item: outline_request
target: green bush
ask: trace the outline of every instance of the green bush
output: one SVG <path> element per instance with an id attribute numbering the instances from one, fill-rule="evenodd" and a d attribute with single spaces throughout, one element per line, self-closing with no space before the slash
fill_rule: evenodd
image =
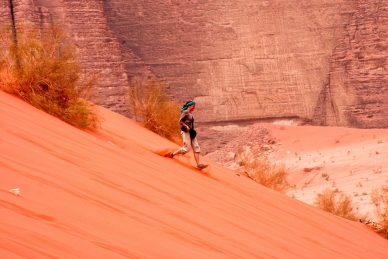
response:
<path id="1" fill-rule="evenodd" d="M 317 195 L 315 199 L 314 206 L 325 211 L 344 218 L 355 221 L 359 220 L 363 222 L 366 220 L 366 216 L 360 214 L 354 207 L 353 202 L 351 196 L 338 191 L 337 189 L 333 189 L 327 188 Z"/>
<path id="2" fill-rule="evenodd" d="M 388 238 L 388 187 L 384 186 L 379 189 L 373 189 L 371 194 L 371 198 L 373 203 L 375 206 L 375 213 L 378 219 L 377 232 L 384 236 Z"/>
<path id="3" fill-rule="evenodd" d="M 96 76 L 84 84 L 80 84 L 79 80 L 81 73 L 81 68 L 76 61 L 75 49 L 71 44 L 67 43 L 67 38 L 64 32 L 58 27 L 54 25 L 39 29 L 30 25 L 22 25 L 15 29 L 16 37 L 11 26 L 5 27 L 1 33 L 0 54 L 0 88 L 5 91 L 19 96 L 34 106 L 68 123 L 81 128 L 94 130 L 99 126 L 100 118 L 92 104 L 85 100 L 91 98 L 92 90 L 96 82 Z"/>
<path id="4" fill-rule="evenodd" d="M 153 79 L 143 81 L 138 78 L 134 78 L 131 82 L 128 88 L 128 101 L 130 110 L 135 119 L 143 123 L 146 128 L 160 135 L 177 143 L 180 140 L 179 127 L 180 110 L 181 106 L 167 94 L 165 85 L 164 84 Z"/>

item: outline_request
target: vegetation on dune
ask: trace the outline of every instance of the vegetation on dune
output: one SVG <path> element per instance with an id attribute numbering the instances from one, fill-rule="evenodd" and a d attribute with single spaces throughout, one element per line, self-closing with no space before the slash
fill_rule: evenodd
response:
<path id="1" fill-rule="evenodd" d="M 351 196 L 338 191 L 338 189 L 333 189 L 327 188 L 317 195 L 314 202 L 314 206 L 325 211 L 344 218 L 354 221 L 358 221 L 365 222 L 366 220 L 366 216 L 360 214 L 354 206 Z"/>
<path id="2" fill-rule="evenodd" d="M 0 34 L 0 89 L 9 93 L 19 96 L 34 106 L 70 124 L 80 128 L 95 130 L 100 125 L 100 118 L 96 110 L 94 105 L 86 100 L 90 100 L 93 88 L 96 84 L 96 77 L 92 77 L 88 82 L 82 85 L 79 81 L 82 69 L 76 62 L 76 52 L 75 47 L 68 43 L 68 38 L 63 31 L 59 27 L 54 25 L 46 26 L 42 29 L 26 24 L 15 28 L 8 26 L 4 27 Z"/>
<path id="3" fill-rule="evenodd" d="M 246 175 L 253 180 L 266 187 L 280 192 L 284 193 L 288 187 L 288 183 L 287 179 L 288 175 L 288 170 L 284 164 L 271 162 L 267 156 L 255 155 L 248 147 L 240 148 L 238 153 L 240 160 L 240 166 L 244 166 L 242 169 Z"/>
<path id="4" fill-rule="evenodd" d="M 363 215 L 358 212 L 354 207 L 351 196 L 338 191 L 338 189 L 332 189 L 328 188 L 323 191 L 316 196 L 315 201 L 313 205 L 318 208 L 333 214 L 350 220 L 363 222 L 363 223 L 371 225 L 375 230 L 376 232 L 385 237 L 388 238 L 388 186 L 382 186 L 381 188 L 373 189 L 371 194 L 371 198 L 372 202 L 375 206 L 375 215 L 378 222 L 372 222 L 369 220 L 367 215 Z"/>
<path id="5" fill-rule="evenodd" d="M 377 223 L 376 227 L 376 231 L 385 237 L 388 238 L 388 186 L 383 186 L 379 189 L 373 189 L 371 194 L 371 198 L 373 203 L 375 206 L 375 214 L 377 217 L 378 222 Z"/>
<path id="6" fill-rule="evenodd" d="M 128 98 L 129 108 L 135 119 L 143 123 L 145 127 L 161 136 L 178 143 L 179 139 L 180 141 L 179 126 L 180 110 L 181 106 L 167 94 L 165 84 L 162 83 L 153 78 L 149 80 L 143 81 L 138 78 L 133 78 L 128 88 Z"/>

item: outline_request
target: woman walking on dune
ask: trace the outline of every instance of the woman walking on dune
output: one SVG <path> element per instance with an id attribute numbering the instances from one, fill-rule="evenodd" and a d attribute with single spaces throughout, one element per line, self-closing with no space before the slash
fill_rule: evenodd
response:
<path id="1" fill-rule="evenodd" d="M 200 164 L 199 160 L 200 148 L 196 136 L 196 132 L 194 129 L 194 118 L 192 114 L 196 107 L 195 101 L 188 101 L 182 108 L 179 123 L 181 126 L 181 133 L 183 141 L 183 146 L 178 150 L 174 152 L 170 152 L 169 155 L 172 159 L 176 155 L 180 154 L 184 154 L 188 153 L 192 148 L 193 150 L 195 159 L 197 164 L 197 168 L 201 170 L 207 167 L 208 165 Z"/>

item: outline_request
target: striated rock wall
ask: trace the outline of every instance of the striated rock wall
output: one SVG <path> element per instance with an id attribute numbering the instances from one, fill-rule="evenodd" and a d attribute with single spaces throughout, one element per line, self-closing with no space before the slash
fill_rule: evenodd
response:
<path id="1" fill-rule="evenodd" d="M 7 23 L 10 23 L 12 20 L 11 9 L 10 2 L 6 0 L 1 0 L 0 3 L 0 25 Z"/>
<path id="2" fill-rule="evenodd" d="M 388 127 L 387 114 L 388 102 L 386 97 L 387 61 L 387 17 L 388 2 L 376 0 L 263 0 L 231 1 L 194 0 L 139 1 L 126 0 L 2 0 L 0 4 L 1 23 L 11 19 L 10 3 L 13 3 L 15 22 L 29 21 L 40 24 L 53 21 L 60 23 L 69 31 L 79 53 L 80 62 L 85 68 L 85 78 L 96 72 L 100 75 L 100 85 L 97 92 L 99 104 L 128 116 L 125 100 L 126 87 L 130 78 L 135 76 L 143 78 L 154 76 L 167 83 L 171 94 L 182 102 L 191 99 L 197 100 L 196 121 L 209 122 L 253 121 L 263 119 L 287 119 L 308 121 L 315 125 L 332 125 L 362 127 Z"/>
<path id="3" fill-rule="evenodd" d="M 128 84 L 128 77 L 124 67 L 123 59 L 120 46 L 114 34 L 107 25 L 107 21 L 103 11 L 102 0 L 87 0 L 89 1 L 78 0 L 6 0 L 13 4 L 14 17 L 16 25 L 22 23 L 29 22 L 41 26 L 45 23 L 55 22 L 61 25 L 66 29 L 77 49 L 79 61 L 84 70 L 82 81 L 89 79 L 92 75 L 97 74 L 99 78 L 99 84 L 96 90 L 95 102 L 114 111 L 127 115 L 128 111 L 126 104 L 126 88 Z M 7 18 L 2 20 L 7 23 Z M 0 8 L 2 11 L 6 8 Z M 2 0 L 2 4 L 6 2 Z"/>
<path id="4" fill-rule="evenodd" d="M 202 122 L 249 120 L 261 118 L 301 118 L 312 119 L 318 101 L 319 95 L 327 80 L 333 50 L 343 29 L 343 24 L 349 21 L 348 12 L 354 9 L 354 0 L 329 0 L 324 2 L 315 0 L 289 1 L 177 1 L 142 1 L 110 0 L 103 3 L 110 26 L 122 43 L 123 52 L 132 51 L 148 65 L 153 73 L 169 82 L 171 93 L 182 101 L 193 98 L 199 103 L 196 113 L 198 120 Z M 133 65 L 132 61 L 124 59 L 128 69 Z"/>
<path id="5" fill-rule="evenodd" d="M 314 121 L 316 124 L 348 126 L 364 128 L 373 128 L 388 127 L 388 45 L 387 41 L 388 37 L 388 2 L 375 0 L 358 0 L 354 10 L 348 13 L 350 19 L 344 25 L 344 29 L 333 51 L 329 76 L 329 81 L 322 92 L 322 102 L 320 102 L 320 110 L 317 117 Z"/>

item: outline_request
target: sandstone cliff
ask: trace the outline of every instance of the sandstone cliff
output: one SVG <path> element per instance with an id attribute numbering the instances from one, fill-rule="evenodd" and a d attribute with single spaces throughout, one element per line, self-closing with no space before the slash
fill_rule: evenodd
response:
<path id="1" fill-rule="evenodd" d="M 344 24 L 350 19 L 348 13 L 354 8 L 353 1 L 288 1 L 250 1 L 246 2 L 234 1 L 144 1 L 136 4 L 132 1 L 118 0 L 105 1 L 105 12 L 108 18 L 109 26 L 115 31 L 123 45 L 123 51 L 132 51 L 148 64 L 153 72 L 170 83 L 171 92 L 182 101 L 194 97 L 200 105 L 196 115 L 202 122 L 219 121 L 248 120 L 263 118 L 303 118 L 312 119 L 321 89 L 323 88 L 329 74 L 332 52 L 336 45 Z M 132 63 L 126 60 L 127 67 Z"/>
<path id="2" fill-rule="evenodd" d="M 84 68 L 83 80 L 94 74 L 98 74 L 99 78 L 99 84 L 97 88 L 95 102 L 122 114 L 128 114 L 125 97 L 126 89 L 128 82 L 127 74 L 125 70 L 122 56 L 120 46 L 114 34 L 107 25 L 106 17 L 104 15 L 102 5 L 102 1 L 92 1 L 42 0 L 1 0 L 0 11 L 5 14 L 6 19 L 0 20 L 3 23 L 11 23 L 11 8 L 15 24 L 29 22 L 40 26 L 44 23 L 54 22 L 60 24 L 70 35 L 73 42 L 77 48 L 78 56 L 80 65 Z"/>
<path id="3" fill-rule="evenodd" d="M 11 11 L 11 7 L 8 1 L 2 0 L 4 1 L 0 1 L 0 24 L 5 24 L 3 23 L 11 22 L 12 20 Z"/>
<path id="4" fill-rule="evenodd" d="M 364 127 L 387 127 L 386 113 L 388 106 L 385 96 L 387 71 L 386 53 L 387 15 L 388 2 L 373 0 L 333 0 L 321 1 L 315 0 L 225 1 L 189 0 L 144 1 L 122 0 L 2 0 L 0 8 L 2 22 L 11 19 L 9 3 L 13 3 L 15 22 L 30 20 L 38 23 L 47 18 L 62 23 L 69 31 L 79 51 L 81 64 L 86 68 L 86 74 L 100 73 L 101 84 L 98 90 L 99 102 L 110 109 L 125 114 L 125 87 L 132 76 L 146 77 L 153 75 L 168 83 L 171 94 L 182 102 L 193 97 L 199 105 L 195 115 L 198 122 L 216 122 L 285 118 L 301 121 L 309 121 L 317 125 L 334 125 Z"/>
<path id="5" fill-rule="evenodd" d="M 348 12 L 349 20 L 343 24 L 343 30 L 333 51 L 330 64 L 329 80 L 326 84 L 322 91 L 323 96 L 317 119 L 315 120 L 316 124 L 331 125 L 350 126 L 364 128 L 371 128 L 388 127 L 388 72 L 388 51 L 387 39 L 388 37 L 388 2 L 384 1 L 370 0 L 358 0 L 355 9 Z"/>

